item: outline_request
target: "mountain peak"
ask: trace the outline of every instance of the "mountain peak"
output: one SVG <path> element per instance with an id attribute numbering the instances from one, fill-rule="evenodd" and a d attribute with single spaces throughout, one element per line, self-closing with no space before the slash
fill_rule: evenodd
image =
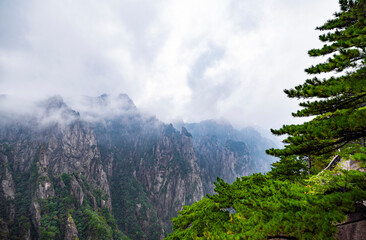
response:
<path id="1" fill-rule="evenodd" d="M 130 106 L 132 108 L 136 108 L 135 104 L 134 103 L 130 97 L 126 94 L 124 93 L 120 93 L 117 98 L 117 99 L 121 100 L 125 102 L 127 106 Z"/>
<path id="2" fill-rule="evenodd" d="M 49 98 L 45 100 L 40 102 L 40 106 L 45 107 L 45 108 L 47 111 L 60 109 L 66 107 L 67 107 L 63 99 L 60 95 L 54 95 L 56 96 L 49 97 Z"/>
<path id="3" fill-rule="evenodd" d="M 127 94 L 121 93 L 116 96 L 111 95 L 104 93 L 103 94 L 95 98 L 91 97 L 88 97 L 92 104 L 102 105 L 103 107 L 107 107 L 107 106 L 120 109 L 121 110 L 129 110 L 136 109 L 136 107 L 134 103 L 131 99 Z"/>
<path id="4" fill-rule="evenodd" d="M 41 118 L 43 122 L 67 122 L 71 121 L 80 117 L 80 113 L 70 108 L 64 101 L 61 95 L 55 95 L 51 97 L 47 99 L 38 103 L 38 107 L 42 108 L 41 109 L 41 113 L 40 118 Z"/>

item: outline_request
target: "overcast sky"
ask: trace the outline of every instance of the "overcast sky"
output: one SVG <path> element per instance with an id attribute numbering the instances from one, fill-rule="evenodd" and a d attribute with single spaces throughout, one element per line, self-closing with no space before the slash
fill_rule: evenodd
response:
<path id="1" fill-rule="evenodd" d="M 183 0 L 179 1 L 119 0 L 0 0 L 0 94 L 22 97 L 26 100 L 42 98 L 56 94 L 61 94 L 70 105 L 77 96 L 97 96 L 103 93 L 114 94 L 127 93 L 139 109 L 155 115 L 161 120 L 167 122 L 179 119 L 191 122 L 214 118 L 225 118 L 238 127 L 251 125 L 266 128 L 277 128 L 286 123 L 294 122 L 290 114 L 298 109 L 296 101 L 286 98 L 283 89 L 290 88 L 303 82 L 308 77 L 303 70 L 317 61 L 307 56 L 307 50 L 323 45 L 318 39 L 319 32 L 314 30 L 316 26 L 322 25 L 338 8 L 338 0 Z"/>

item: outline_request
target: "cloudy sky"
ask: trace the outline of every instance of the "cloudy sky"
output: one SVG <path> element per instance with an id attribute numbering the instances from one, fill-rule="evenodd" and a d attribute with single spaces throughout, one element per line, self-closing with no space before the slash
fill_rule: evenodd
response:
<path id="1" fill-rule="evenodd" d="M 182 1 L 164 0 L 102 0 L 0 0 L 0 93 L 20 97 L 26 101 L 59 94 L 72 105 L 75 98 L 82 96 L 97 96 L 103 93 L 114 94 L 127 93 L 139 108 L 167 122 L 179 119 L 191 122 L 214 118 L 225 118 L 238 127 L 251 125 L 266 128 L 277 128 L 286 123 L 294 122 L 290 113 L 297 110 L 297 102 L 286 97 L 282 90 L 302 83 L 307 77 L 303 70 L 318 60 L 307 57 L 307 50 L 321 46 L 318 38 L 319 32 L 313 29 L 328 20 L 338 8 L 338 0 L 186 0 Z"/>

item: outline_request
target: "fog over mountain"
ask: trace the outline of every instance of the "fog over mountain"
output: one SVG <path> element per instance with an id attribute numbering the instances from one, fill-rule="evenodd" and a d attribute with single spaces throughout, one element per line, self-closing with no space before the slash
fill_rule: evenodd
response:
<path id="1" fill-rule="evenodd" d="M 116 95 L 122 91 L 134 99 L 136 106 L 166 122 L 181 119 L 187 122 L 197 122 L 209 119 L 226 118 L 236 127 L 257 126 L 267 129 L 280 127 L 284 123 L 294 122 L 290 113 L 297 109 L 297 102 L 288 100 L 281 90 L 297 85 L 307 78 L 303 70 L 315 62 L 307 56 L 307 50 L 321 45 L 314 28 L 330 18 L 338 8 L 337 1 L 329 0 L 273 1 L 269 0 L 249 1 L 236 0 L 224 1 L 215 0 L 193 1 L 152 1 L 148 0 L 128 1 L 71 1 L 5 0 L 0 2 L 0 93 L 25 99 L 13 108 L 27 108 L 22 104 L 34 100 L 40 100 L 60 93 L 70 107 L 78 96 L 98 96 L 106 92 Z"/>
<path id="2" fill-rule="evenodd" d="M 365 140 L 362 117 L 364 90 L 357 81 L 362 80 L 364 49 L 363 42 L 364 0 L 357 1 L 358 7 L 352 1 L 318 0 L 199 0 L 132 0 L 74 1 L 0 0 L 0 239 L 9 240 L 76 240 L 104 239 L 123 240 L 162 240 L 174 231 L 178 239 L 194 237 L 213 238 L 228 238 L 255 237 L 259 239 L 306 238 L 313 236 L 335 236 L 335 228 L 348 230 L 343 233 L 363 231 L 366 213 L 364 176 L 362 172 L 329 172 L 324 169 L 329 162 L 363 171 L 364 150 Z M 270 130 L 282 128 L 290 137 L 285 140 L 287 148 L 267 151 L 280 159 L 267 155 L 265 149 L 282 148 L 284 136 L 273 136 Z M 324 36 L 316 28 L 327 22 L 338 31 Z M 333 76 L 345 74 L 344 78 L 306 80 L 321 72 L 317 77 L 331 76 L 331 71 L 340 71 Z M 284 92 L 305 82 L 313 87 L 288 92 L 295 98 L 289 99 Z M 317 97 L 326 101 L 301 105 L 305 110 L 301 111 L 298 96 L 313 102 Z M 334 45 L 310 52 L 315 58 L 309 56 L 309 50 L 323 48 L 324 40 Z M 298 115 L 315 115 L 308 117 L 294 117 L 290 114 L 298 111 Z M 328 52 L 340 54 L 326 60 Z M 347 214 L 347 226 L 342 219 L 342 213 Z M 301 125 L 315 116 L 315 121 Z M 342 71 L 353 68 L 354 74 Z M 333 22 L 334 17 L 342 19 Z"/>
<path id="3" fill-rule="evenodd" d="M 82 97 L 71 107 L 59 94 L 36 102 L 23 102 L 16 98 L 2 95 L 0 101 L 0 169 L 0 239 L 49 239 L 56 235 L 60 239 L 89 239 L 93 238 L 124 239 L 161 239 L 173 229 L 171 220 L 184 205 L 189 205 L 201 199 L 207 194 L 213 194 L 214 183 L 218 176 L 228 182 L 233 182 L 236 178 L 256 172 L 267 172 L 274 160 L 264 154 L 265 148 L 272 147 L 275 143 L 251 128 L 236 130 L 226 121 L 209 120 L 198 123 L 165 123 L 137 108 L 127 94 L 109 95 L 103 94 L 97 97 Z M 16 112 L 13 108 L 17 103 L 19 107 Z"/>

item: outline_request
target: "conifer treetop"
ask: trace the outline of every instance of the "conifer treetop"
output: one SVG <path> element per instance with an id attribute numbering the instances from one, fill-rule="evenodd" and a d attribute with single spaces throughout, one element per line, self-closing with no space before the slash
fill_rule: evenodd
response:
<path id="1" fill-rule="evenodd" d="M 315 117 L 310 121 L 296 125 L 285 125 L 280 129 L 276 130 L 270 129 L 274 135 L 289 135 L 284 141 L 287 144 L 284 149 L 270 149 L 266 152 L 271 155 L 278 156 L 322 154 L 330 152 L 340 148 L 350 142 L 355 141 L 360 138 L 366 136 L 366 0 L 355 1 L 345 0 L 339 0 L 341 11 L 334 14 L 335 18 L 328 21 L 323 25 L 315 29 L 328 32 L 319 36 L 319 39 L 326 44 L 321 49 L 312 49 L 308 52 L 311 57 L 326 56 L 332 55 L 326 61 L 310 67 L 304 70 L 311 75 L 318 75 L 324 73 L 334 73 L 334 76 L 322 79 L 318 76 L 308 79 L 304 83 L 293 88 L 284 90 L 289 98 L 305 99 L 299 104 L 301 109 L 291 115 L 295 117 Z"/>

